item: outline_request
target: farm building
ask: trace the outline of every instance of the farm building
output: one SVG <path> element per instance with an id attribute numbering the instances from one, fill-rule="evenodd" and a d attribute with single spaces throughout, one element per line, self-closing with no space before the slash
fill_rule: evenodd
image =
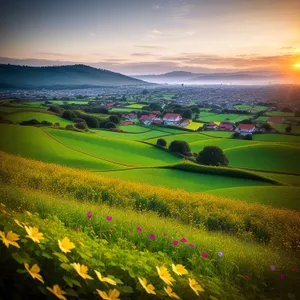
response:
<path id="1" fill-rule="evenodd" d="M 277 116 L 273 116 L 269 118 L 268 121 L 269 123 L 282 124 L 284 123 L 285 119 L 285 117 Z"/>
<path id="2" fill-rule="evenodd" d="M 156 115 L 154 114 L 150 114 L 148 115 L 142 115 L 139 120 L 140 120 L 141 123 L 145 125 L 151 125 L 153 121 L 156 117 Z"/>
<path id="3" fill-rule="evenodd" d="M 165 123 L 167 125 L 175 125 L 180 123 L 182 119 L 182 118 L 180 114 L 168 113 L 163 117 L 164 124 Z"/>
<path id="4" fill-rule="evenodd" d="M 131 119 L 136 119 L 137 117 L 138 116 L 134 113 L 129 113 L 127 116 L 128 119 L 133 120 Z"/>
<path id="5" fill-rule="evenodd" d="M 222 122 L 221 121 L 219 128 L 220 130 L 227 131 L 233 131 L 234 129 L 234 124 L 231 123 L 226 121 L 226 120 Z"/>
<path id="6" fill-rule="evenodd" d="M 191 122 L 187 119 L 184 119 L 179 125 L 183 127 L 188 126 L 190 123 Z"/>
<path id="7" fill-rule="evenodd" d="M 124 121 L 123 124 L 124 126 L 128 125 L 132 125 L 135 124 L 131 121 L 127 120 L 128 121 Z"/>
<path id="8" fill-rule="evenodd" d="M 237 132 L 243 135 L 249 134 L 253 134 L 252 133 L 257 131 L 256 126 L 253 124 L 239 124 L 237 128 L 236 127 L 235 132 Z"/>
<path id="9" fill-rule="evenodd" d="M 219 127 L 219 125 L 214 122 L 209 122 L 211 123 L 206 124 L 205 128 L 209 130 L 217 130 Z"/>

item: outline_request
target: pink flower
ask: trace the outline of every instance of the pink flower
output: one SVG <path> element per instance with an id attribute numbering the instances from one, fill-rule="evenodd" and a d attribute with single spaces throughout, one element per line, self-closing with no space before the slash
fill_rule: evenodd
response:
<path id="1" fill-rule="evenodd" d="M 274 271 L 276 270 L 276 266 L 275 265 L 271 265 L 270 268 L 273 272 Z"/>
<path id="2" fill-rule="evenodd" d="M 113 220 L 112 219 L 112 217 L 110 216 L 106 216 L 106 219 L 109 221 Z"/>
<path id="3" fill-rule="evenodd" d="M 189 246 L 190 248 L 194 248 L 196 246 L 192 243 L 190 243 Z"/>
<path id="4" fill-rule="evenodd" d="M 280 279 L 283 280 L 284 280 L 285 276 L 282 272 L 280 275 Z"/>
<path id="5" fill-rule="evenodd" d="M 74 231 L 78 231 L 78 227 L 76 227 L 75 226 Z"/>
<path id="6" fill-rule="evenodd" d="M 155 236 L 152 232 L 149 236 L 150 239 L 155 239 Z"/>
<path id="7" fill-rule="evenodd" d="M 142 230 L 142 228 L 141 227 L 137 227 L 137 229 L 140 233 Z"/>
<path id="8" fill-rule="evenodd" d="M 247 279 L 249 279 L 249 275 L 245 275 L 245 277 L 244 275 L 245 279 L 249 280 Z"/>
<path id="9" fill-rule="evenodd" d="M 92 212 L 88 211 L 90 212 L 87 212 L 87 216 L 90 220 L 92 217 Z"/>
<path id="10" fill-rule="evenodd" d="M 203 254 L 201 254 L 203 258 L 207 258 L 208 256 L 208 254 L 204 252 L 201 253 Z"/>
<path id="11" fill-rule="evenodd" d="M 175 240 L 172 242 L 174 246 L 177 246 L 179 242 L 176 240 Z"/>
<path id="12" fill-rule="evenodd" d="M 294 268 L 291 269 L 292 272 L 296 272 L 296 269 Z"/>
<path id="13" fill-rule="evenodd" d="M 182 243 L 186 243 L 187 241 L 187 239 L 185 238 L 183 238 L 180 240 Z"/>
<path id="14" fill-rule="evenodd" d="M 163 236 L 167 236 L 166 232 L 165 234 L 164 232 Z"/>
<path id="15" fill-rule="evenodd" d="M 113 228 L 109 228 L 109 230 L 113 230 Z"/>

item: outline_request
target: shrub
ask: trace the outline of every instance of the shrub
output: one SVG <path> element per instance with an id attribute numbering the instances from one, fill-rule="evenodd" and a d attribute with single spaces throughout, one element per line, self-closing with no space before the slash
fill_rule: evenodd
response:
<path id="1" fill-rule="evenodd" d="M 88 126 L 88 127 L 93 128 L 99 128 L 99 121 L 96 117 L 82 114 L 82 115 L 79 116 L 82 118 L 83 118 Z"/>
<path id="2" fill-rule="evenodd" d="M 170 152 L 178 153 L 183 155 L 187 155 L 190 151 L 191 152 L 189 145 L 186 141 L 177 140 L 170 142 L 169 148 L 168 148 Z"/>
<path id="3" fill-rule="evenodd" d="M 236 132 L 234 132 L 231 137 L 234 139 L 236 139 L 240 137 L 240 133 Z"/>
<path id="4" fill-rule="evenodd" d="M 245 136 L 245 140 L 253 140 L 252 134 L 248 134 Z"/>
<path id="5" fill-rule="evenodd" d="M 110 122 L 108 122 L 107 124 L 106 122 L 105 128 L 109 129 L 114 128 L 116 128 L 116 125 L 114 123 Z"/>
<path id="6" fill-rule="evenodd" d="M 38 125 L 41 123 L 35 119 L 30 119 L 32 120 L 24 121 L 20 122 L 20 125 Z"/>
<path id="7" fill-rule="evenodd" d="M 227 157 L 226 156 L 220 148 L 216 146 L 206 146 L 198 155 L 196 158 L 196 162 L 200 164 L 208 165 L 213 166 L 227 166 L 229 162 Z"/>
<path id="8" fill-rule="evenodd" d="M 68 130 L 74 130 L 74 126 L 72 124 L 68 124 L 68 126 L 67 124 L 65 128 Z"/>
<path id="9" fill-rule="evenodd" d="M 286 133 L 291 133 L 292 131 L 292 127 L 290 125 L 285 128 Z"/>
<path id="10" fill-rule="evenodd" d="M 184 110 L 182 113 L 182 118 L 191 119 L 192 117 L 192 110 L 190 109 L 186 109 L 188 110 Z"/>
<path id="11" fill-rule="evenodd" d="M 120 122 L 120 118 L 119 120 L 118 116 L 114 115 L 110 115 L 112 116 L 109 116 L 110 123 L 111 122 L 115 124 L 119 124 Z"/>
<path id="12" fill-rule="evenodd" d="M 59 114 L 61 114 L 63 110 L 58 106 L 50 106 L 48 110 L 49 111 Z"/>
<path id="13" fill-rule="evenodd" d="M 43 126 L 52 126 L 52 123 L 47 121 L 42 121 L 40 124 Z"/>
<path id="14" fill-rule="evenodd" d="M 87 124 L 84 122 L 78 122 L 80 123 L 76 123 L 74 126 L 78 129 L 79 129 L 83 130 L 87 128 Z"/>
<path id="15" fill-rule="evenodd" d="M 69 110 L 65 110 L 62 115 L 62 117 L 66 119 L 71 120 L 77 117 L 76 116 L 76 115 L 73 111 Z"/>
<path id="16" fill-rule="evenodd" d="M 156 143 L 156 144 L 160 146 L 165 147 L 167 146 L 167 143 L 165 139 L 161 138 L 159 138 Z"/>

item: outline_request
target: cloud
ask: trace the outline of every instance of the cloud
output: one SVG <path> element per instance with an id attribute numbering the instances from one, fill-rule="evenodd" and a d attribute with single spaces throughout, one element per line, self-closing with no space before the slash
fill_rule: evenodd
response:
<path id="1" fill-rule="evenodd" d="M 193 31 L 189 31 L 185 33 L 189 36 L 191 36 L 195 34 L 195 32 Z"/>
<path id="2" fill-rule="evenodd" d="M 139 48 L 154 49 L 160 49 L 165 47 L 154 45 L 136 45 L 135 47 Z"/>
<path id="3" fill-rule="evenodd" d="M 158 35 L 164 34 L 162 32 L 156 29 L 155 29 L 151 31 L 153 32 L 151 33 L 156 34 L 160 34 Z"/>
<path id="4" fill-rule="evenodd" d="M 95 37 L 95 33 L 93 32 L 89 32 L 89 36 L 93 37 L 94 35 Z"/>
<path id="5" fill-rule="evenodd" d="M 163 7 L 159 5 L 156 5 L 151 8 L 155 9 L 159 9 L 163 8 Z"/>
<path id="6" fill-rule="evenodd" d="M 39 51 L 41 52 L 36 52 L 36 55 L 41 56 L 51 57 L 62 58 L 70 58 L 75 57 L 75 55 L 63 53 L 53 52 L 47 52 Z"/>
<path id="7" fill-rule="evenodd" d="M 143 57 L 144 56 L 156 56 L 158 55 L 149 52 L 146 52 L 142 53 L 132 53 L 131 56 Z"/>

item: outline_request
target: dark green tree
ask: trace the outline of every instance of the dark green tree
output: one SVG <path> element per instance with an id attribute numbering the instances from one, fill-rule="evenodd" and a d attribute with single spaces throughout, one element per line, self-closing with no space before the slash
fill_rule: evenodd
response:
<path id="1" fill-rule="evenodd" d="M 167 146 L 167 143 L 165 139 L 161 138 L 159 138 L 156 143 L 156 144 L 160 146 L 165 147 Z"/>
<path id="2" fill-rule="evenodd" d="M 229 160 L 220 148 L 216 146 L 207 146 L 197 155 L 196 160 L 196 162 L 200 164 L 212 166 L 228 166 Z"/>
<path id="3" fill-rule="evenodd" d="M 177 140 L 170 142 L 169 148 L 168 148 L 170 152 L 179 153 L 179 154 L 188 155 L 191 151 L 189 145 L 186 141 Z"/>

